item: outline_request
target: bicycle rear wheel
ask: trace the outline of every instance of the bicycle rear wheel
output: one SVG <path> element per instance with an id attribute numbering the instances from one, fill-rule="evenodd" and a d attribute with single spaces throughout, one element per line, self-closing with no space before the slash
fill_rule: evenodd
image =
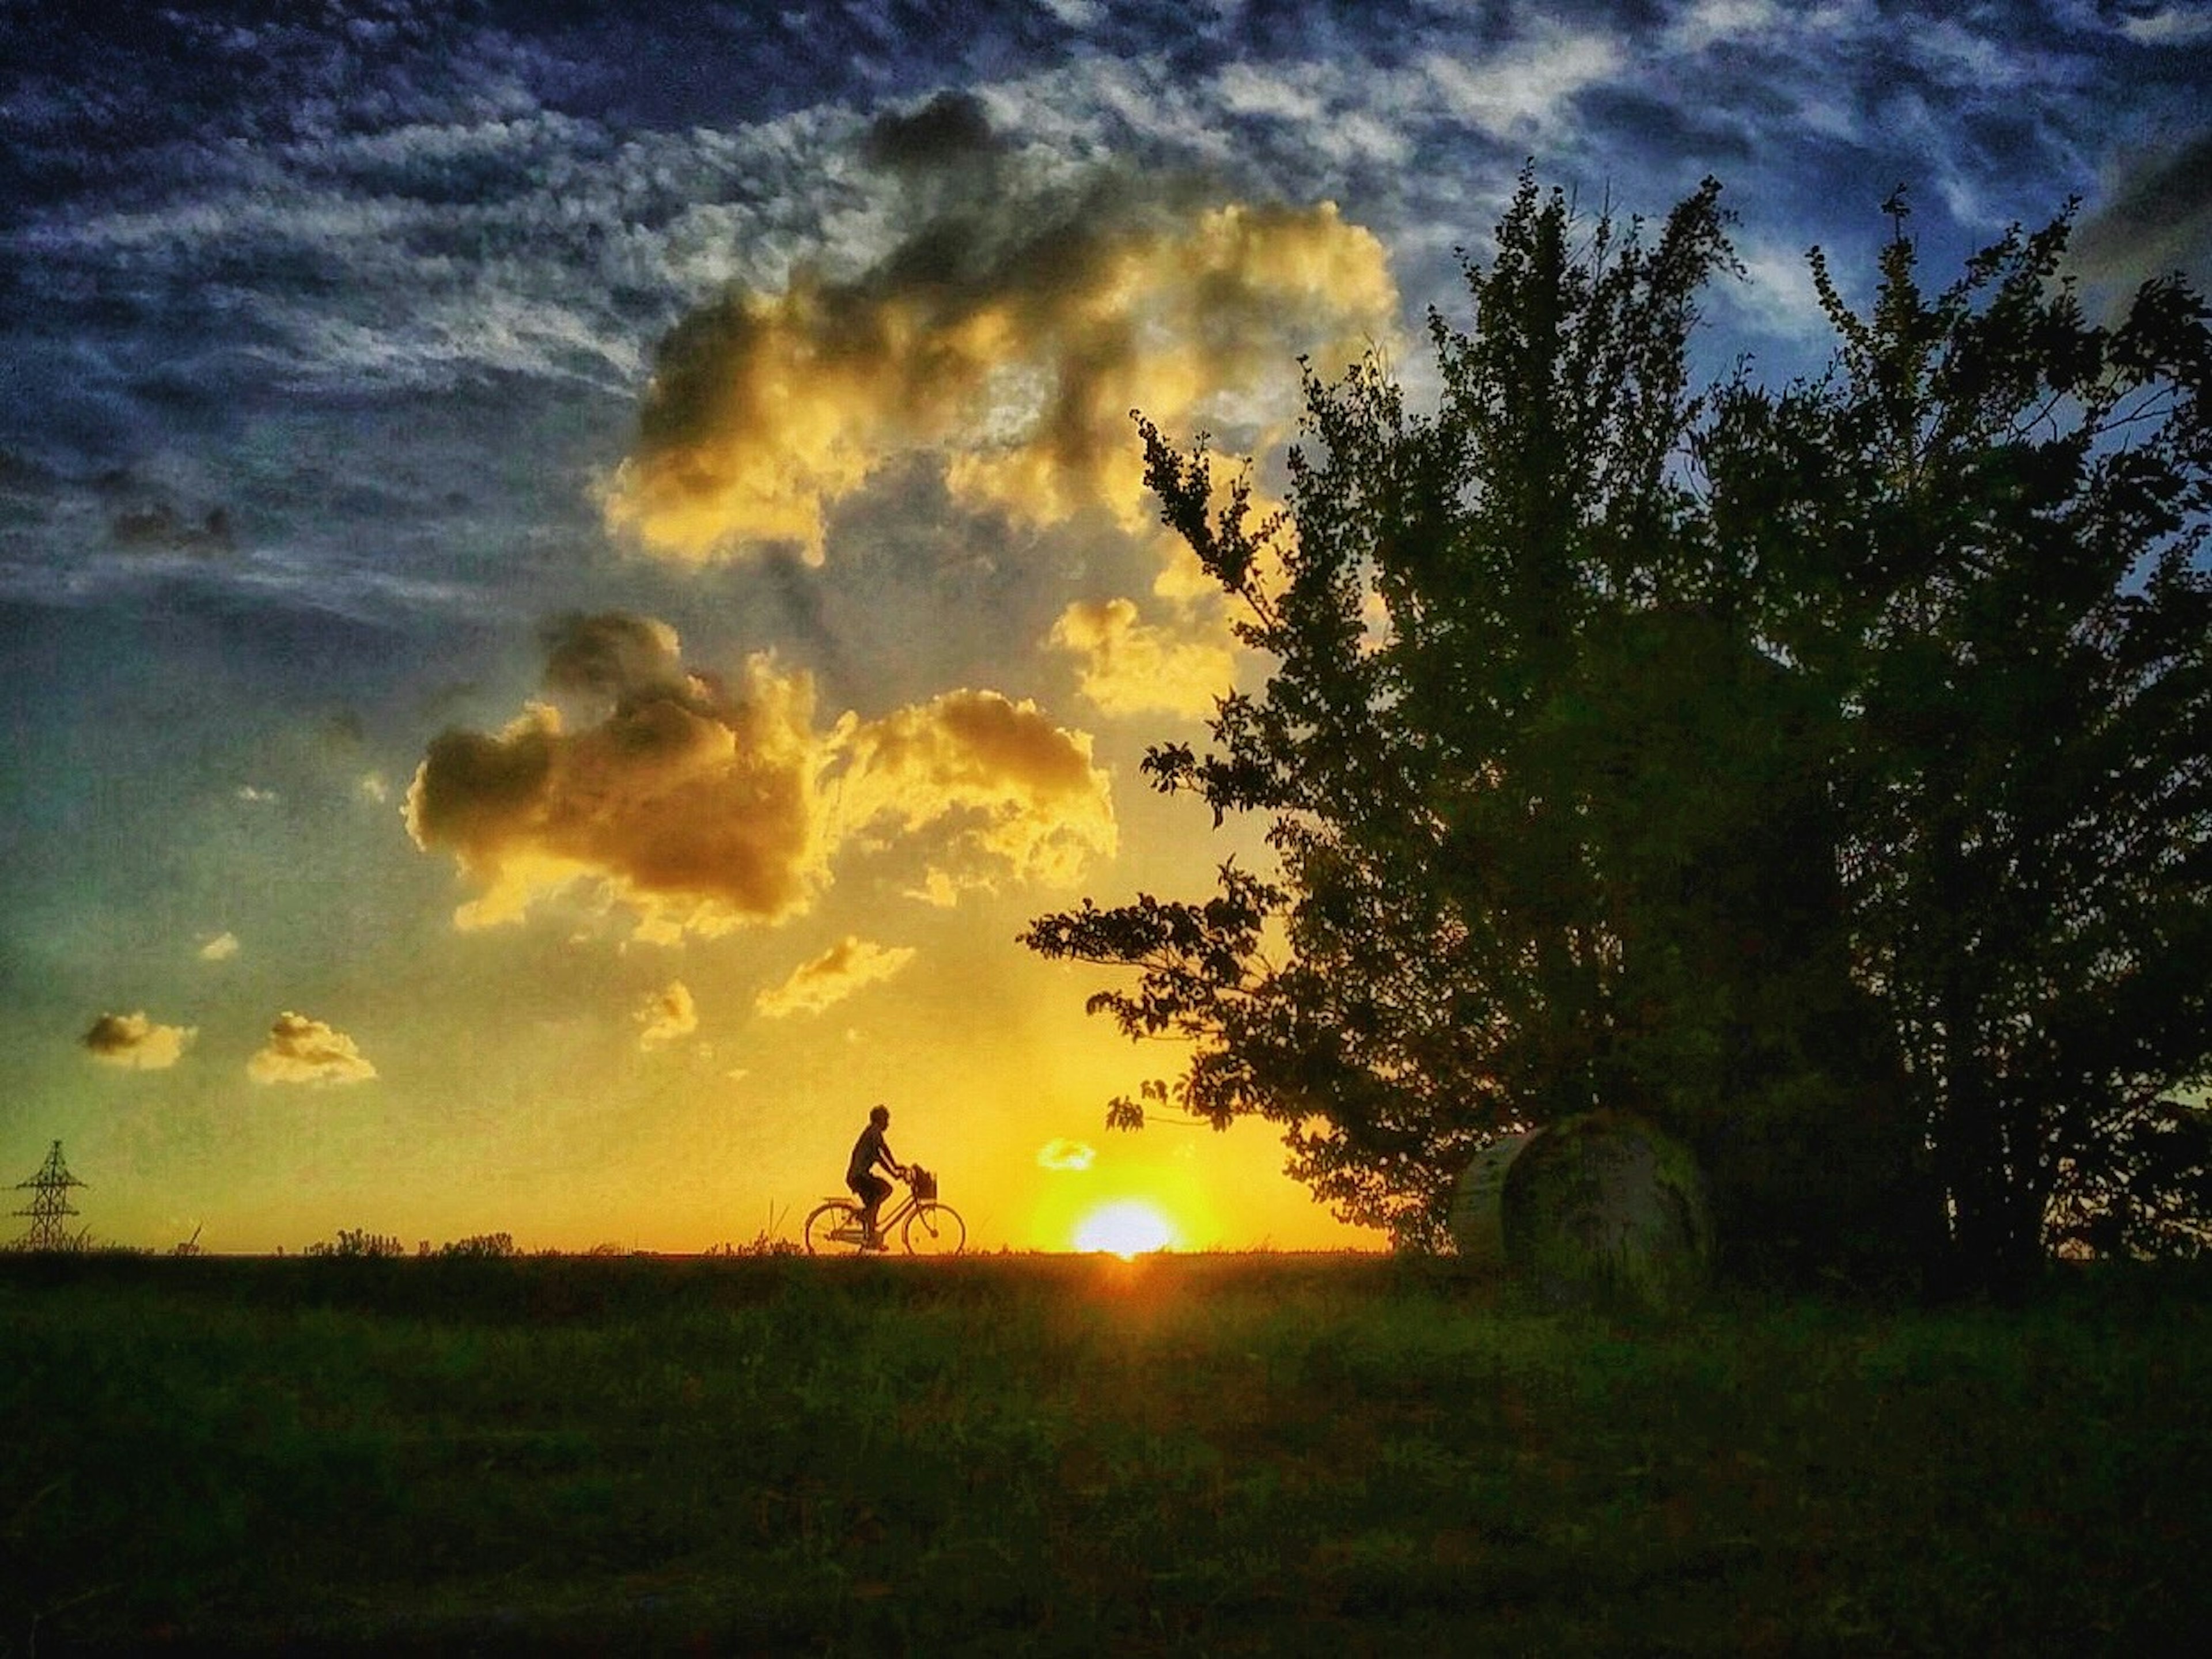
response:
<path id="1" fill-rule="evenodd" d="M 921 1202 L 902 1224 L 902 1241 L 907 1253 L 917 1255 L 957 1255 L 964 1246 L 965 1229 L 962 1218 L 950 1206 L 933 1201 Z"/>
<path id="2" fill-rule="evenodd" d="M 850 1255 L 857 1253 L 860 1246 L 861 1227 L 859 1206 L 833 1199 L 820 1205 L 807 1216 L 802 1230 L 805 1248 L 809 1255 Z"/>

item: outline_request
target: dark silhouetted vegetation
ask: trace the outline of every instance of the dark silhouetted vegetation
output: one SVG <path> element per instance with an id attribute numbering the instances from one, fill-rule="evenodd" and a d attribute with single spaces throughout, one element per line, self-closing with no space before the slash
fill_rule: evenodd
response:
<path id="1" fill-rule="evenodd" d="M 2202 301 L 2174 282 L 2147 284 L 2112 328 L 2091 325 L 2061 271 L 2069 221 L 2002 239 L 1938 294 L 1921 288 L 1901 201 L 1868 314 L 1847 307 L 1816 252 L 1813 272 L 1839 344 L 1826 374 L 1775 392 L 1741 376 L 1695 396 L 1686 364 L 1699 293 L 1734 264 L 1715 184 L 1678 205 L 1656 238 L 1574 214 L 1525 175 L 1486 265 L 1469 262 L 1470 331 L 1431 318 L 1441 397 L 1419 415 L 1377 360 L 1328 385 L 1312 378 L 1285 513 L 1261 520 L 1247 483 L 1141 423 L 1161 514 L 1242 610 L 1241 637 L 1267 660 L 1265 686 L 1219 702 L 1209 752 L 1158 745 L 1145 763 L 1158 787 L 1267 821 L 1279 872 L 1224 866 L 1211 898 L 1082 907 L 1034 922 L 1025 941 L 1044 954 L 1138 969 L 1136 985 L 1092 999 L 1131 1035 L 1190 1040 L 1184 1073 L 1109 1108 L 1109 1123 L 1140 1126 L 1148 1103 L 1281 1126 L 1295 1174 L 1345 1216 L 1437 1245 L 1452 1180 L 1498 1134 L 1601 1107 L 1644 1113 L 1691 1145 L 1711 1179 L 1724 1261 L 1743 1271 L 1997 1286 L 2033 1275 L 2053 1247 L 2124 1254 L 2194 1250 L 2212 1213 L 2212 1133 L 2185 1094 L 2212 1070 L 2212 586 L 2200 562 L 2212 498 L 2212 343 Z"/>
<path id="2" fill-rule="evenodd" d="M 404 1254 L 403 1243 L 396 1236 L 379 1235 L 362 1229 L 340 1229 L 332 1239 L 312 1243 L 306 1247 L 305 1255 L 313 1258 L 354 1259 L 375 1259 L 395 1258 Z"/>

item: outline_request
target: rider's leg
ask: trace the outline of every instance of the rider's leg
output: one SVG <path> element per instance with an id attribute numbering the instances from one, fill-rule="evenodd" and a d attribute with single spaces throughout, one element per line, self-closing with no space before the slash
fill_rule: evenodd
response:
<path id="1" fill-rule="evenodd" d="M 877 1216 L 884 1201 L 890 1192 L 890 1183 L 877 1176 L 871 1176 L 865 1178 L 865 1185 L 861 1194 L 863 1204 L 861 1215 L 866 1248 L 878 1249 L 884 1248 L 877 1226 Z"/>

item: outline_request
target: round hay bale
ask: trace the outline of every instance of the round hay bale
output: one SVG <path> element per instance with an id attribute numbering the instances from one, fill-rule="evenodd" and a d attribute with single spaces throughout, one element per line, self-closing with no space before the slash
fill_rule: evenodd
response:
<path id="1" fill-rule="evenodd" d="M 1705 1182 L 1688 1150 L 1646 1121 L 1627 1114 L 1601 1111 L 1567 1118 L 1537 1133 L 1510 1162 L 1504 1173 L 1500 1217 L 1504 1257 L 1548 1305 L 1631 1308 L 1656 1312 L 1676 1311 L 1693 1303 L 1710 1283 L 1715 1241 Z"/>
<path id="2" fill-rule="evenodd" d="M 1501 1137 L 1475 1154 L 1455 1185 L 1447 1224 L 1462 1262 L 1473 1268 L 1488 1272 L 1504 1272 L 1506 1263 L 1503 1224 L 1503 1194 L 1508 1170 L 1532 1135 L 1525 1131 Z"/>

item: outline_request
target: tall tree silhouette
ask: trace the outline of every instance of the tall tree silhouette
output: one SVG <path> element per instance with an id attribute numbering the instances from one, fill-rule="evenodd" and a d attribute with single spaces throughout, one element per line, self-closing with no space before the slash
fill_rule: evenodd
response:
<path id="1" fill-rule="evenodd" d="M 1816 251 L 1813 275 L 1841 344 L 1827 376 L 1778 394 L 1740 386 L 1723 396 L 1703 447 L 1716 543 L 1753 574 L 1759 632 L 1810 688 L 1839 735 L 1837 785 L 1855 969 L 1883 1002 L 1933 1160 L 1950 1266 L 1972 1283 L 2010 1282 L 2033 1272 L 2057 1231 L 2106 1249 L 2194 1244 L 2212 1217 L 2203 1117 L 2177 1097 L 2206 1076 L 2212 1006 L 2212 592 L 2202 561 L 2212 495 L 2212 346 L 2203 301 L 2173 279 L 2147 283 L 2112 328 L 2092 325 L 2062 271 L 2072 210 L 2032 235 L 2014 230 L 1936 295 L 1923 291 L 1899 197 L 1872 308 L 1862 318 L 1845 304 Z"/>
<path id="2" fill-rule="evenodd" d="M 1873 317 L 1856 319 L 1814 267 L 1843 344 L 1827 377 L 1773 394 L 1739 380 L 1705 399 L 1689 394 L 1686 349 L 1700 287 L 1732 262 L 1714 183 L 1678 205 L 1653 244 L 1603 218 L 1586 226 L 1525 173 L 1486 265 L 1468 264 L 1471 330 L 1431 319 L 1442 391 L 1435 414 L 1416 416 L 1376 362 L 1309 392 L 1285 515 L 1255 523 L 1244 483 L 1142 425 L 1162 514 L 1245 610 L 1243 639 L 1271 659 L 1265 689 L 1221 702 L 1209 752 L 1155 748 L 1147 772 L 1224 814 L 1265 812 L 1281 869 L 1266 879 L 1228 865 L 1211 900 L 1081 908 L 1035 922 L 1024 939 L 1045 954 L 1139 967 L 1136 987 L 1093 998 L 1131 1034 L 1192 1038 L 1190 1066 L 1146 1091 L 1222 1123 L 1252 1114 L 1283 1126 L 1295 1173 L 1346 1216 L 1433 1240 L 1452 1176 L 1488 1137 L 1600 1104 L 1644 1110 L 1690 1140 L 1708 1167 L 1726 1249 L 1800 1271 L 1954 1258 L 1983 1278 L 2018 1267 L 2008 1227 L 2037 1246 L 2059 1166 L 2097 1167 L 2118 1113 L 2140 1115 L 2203 1060 L 2204 952 L 2141 970 L 2160 941 L 2203 927 L 2203 584 L 2189 562 L 2204 505 L 2203 310 L 2171 284 L 2147 289 L 2122 330 L 2092 330 L 2054 276 L 2065 226 L 2000 243 L 1933 304 L 1919 299 L 1900 216 Z M 2040 1060 L 2011 1037 L 1929 1044 L 1987 1016 L 2035 1024 Z M 2084 744 L 2073 773 L 2024 762 L 2021 743 L 2069 729 Z M 2045 1099 L 1984 1109 L 1984 1076 L 2033 1071 Z M 2073 876 L 2076 921 L 2039 923 L 2036 905 Z M 2084 851 L 2062 866 L 2044 840 L 2078 831 Z M 2029 666 L 2072 678 L 2036 701 Z M 2040 1001 L 1989 1000 L 2033 977 Z"/>

